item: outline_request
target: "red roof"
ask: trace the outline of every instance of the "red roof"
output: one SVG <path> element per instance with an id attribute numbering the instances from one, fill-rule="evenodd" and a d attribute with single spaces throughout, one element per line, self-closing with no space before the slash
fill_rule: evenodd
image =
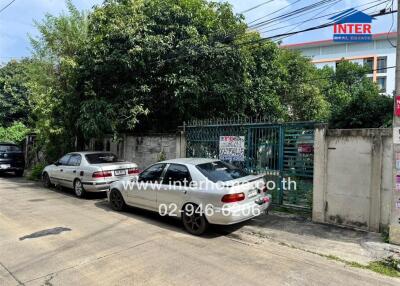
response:
<path id="1" fill-rule="evenodd" d="M 343 44 L 343 42 L 333 42 L 332 38 L 328 40 L 324 40 L 314 41 L 299 43 L 283 45 L 280 45 L 280 47 L 288 48 L 307 47 L 319 46 L 328 45 L 333 43 L 338 44 Z M 386 33 L 381 33 L 373 34 L 372 37 L 374 40 L 377 39 L 382 39 L 387 37 L 387 35 L 391 38 L 395 37 L 397 36 L 397 32 L 392 32 L 388 33 L 384 32 Z"/>

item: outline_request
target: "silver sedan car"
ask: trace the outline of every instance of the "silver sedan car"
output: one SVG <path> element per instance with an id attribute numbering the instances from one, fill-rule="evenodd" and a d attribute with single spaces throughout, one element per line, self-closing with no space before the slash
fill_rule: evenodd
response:
<path id="1" fill-rule="evenodd" d="M 131 179 L 139 174 L 139 169 L 135 163 L 120 160 L 117 156 L 109 152 L 78 152 L 68 153 L 54 163 L 45 167 L 42 173 L 42 179 L 45 187 L 49 187 L 53 185 L 61 186 L 73 189 L 77 197 L 84 197 L 87 192 L 98 192 L 107 191 L 112 183 L 118 180 L 125 178 Z"/>
<path id="2" fill-rule="evenodd" d="M 193 158 L 182 158 L 159 162 L 145 169 L 136 179 L 126 179 L 112 183 L 108 192 L 108 199 L 112 208 L 118 211 L 122 210 L 128 205 L 158 212 L 162 215 L 174 216 L 181 219 L 186 230 L 191 234 L 200 235 L 207 229 L 208 224 L 230 225 L 247 220 L 259 215 L 267 210 L 271 202 L 271 195 L 267 193 L 266 183 L 263 176 L 250 175 L 237 167 L 215 159 Z"/>

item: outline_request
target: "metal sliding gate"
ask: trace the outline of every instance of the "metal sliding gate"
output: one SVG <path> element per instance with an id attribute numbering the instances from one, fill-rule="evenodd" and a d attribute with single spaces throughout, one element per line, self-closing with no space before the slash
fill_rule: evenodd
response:
<path id="1" fill-rule="evenodd" d="M 226 136 L 244 139 L 243 154 L 239 160 L 231 160 L 230 163 L 242 168 L 253 174 L 265 174 L 273 193 L 273 200 L 275 204 L 292 207 L 311 209 L 312 205 L 313 171 L 314 145 L 314 129 L 315 123 L 311 122 L 288 123 L 280 124 L 259 122 L 251 123 L 219 121 L 215 122 L 207 121 L 199 121 L 184 125 L 187 143 L 186 152 L 186 157 L 197 157 L 220 158 L 220 144 L 221 136 Z"/>

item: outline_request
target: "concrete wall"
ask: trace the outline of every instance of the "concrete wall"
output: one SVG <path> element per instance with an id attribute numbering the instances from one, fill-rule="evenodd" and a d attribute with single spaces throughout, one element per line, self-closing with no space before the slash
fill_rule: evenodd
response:
<path id="1" fill-rule="evenodd" d="M 313 221 L 336 224 L 349 226 L 377 232 L 389 225 L 392 178 L 392 138 L 390 129 L 365 129 L 343 130 L 327 130 L 323 125 L 316 129 L 315 138 L 313 216 Z"/>
<path id="2" fill-rule="evenodd" d="M 99 150 L 110 151 L 116 154 L 125 160 L 135 162 L 142 169 L 162 159 L 169 159 L 185 157 L 185 152 L 186 144 L 185 137 L 180 133 L 175 134 L 161 134 L 139 135 L 132 135 L 126 134 L 116 141 L 111 138 L 106 138 L 102 139 L 95 144 L 95 140 L 91 145 L 91 150 Z"/>

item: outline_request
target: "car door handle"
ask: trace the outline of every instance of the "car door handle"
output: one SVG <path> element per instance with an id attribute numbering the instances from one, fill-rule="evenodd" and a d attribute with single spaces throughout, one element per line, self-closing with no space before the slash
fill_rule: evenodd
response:
<path id="1" fill-rule="evenodd" d="M 60 172 L 63 172 L 63 169 L 60 169 Z"/>
<path id="2" fill-rule="evenodd" d="M 73 173 L 76 173 L 76 170 L 73 170 Z"/>

